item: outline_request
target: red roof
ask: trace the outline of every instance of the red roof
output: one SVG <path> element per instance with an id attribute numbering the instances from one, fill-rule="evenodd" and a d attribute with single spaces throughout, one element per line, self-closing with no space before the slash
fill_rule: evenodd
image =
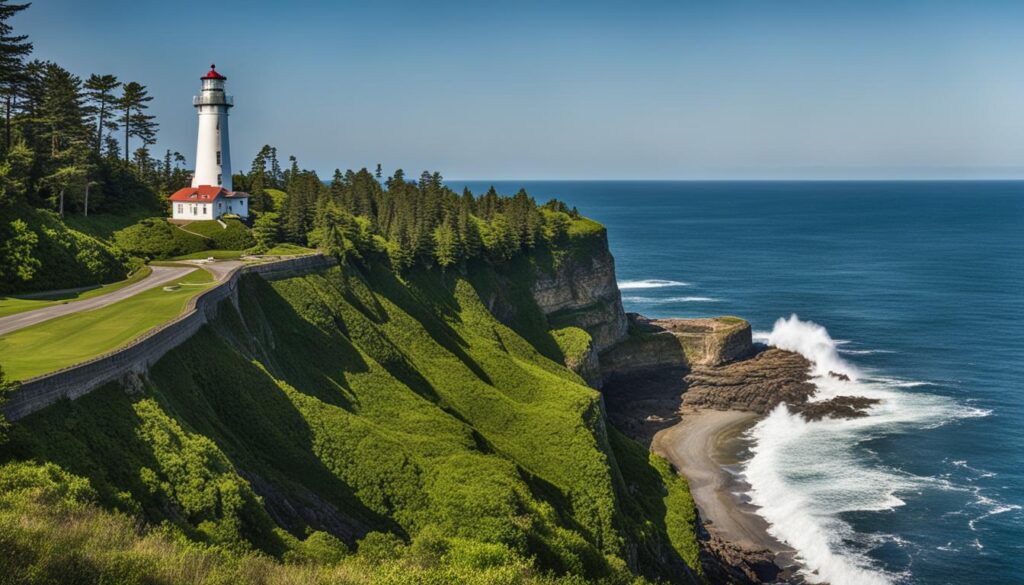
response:
<path id="1" fill-rule="evenodd" d="M 211 202 L 218 197 L 233 198 L 248 198 L 249 194 L 243 192 L 233 191 L 229 191 L 219 186 L 202 185 L 198 187 L 186 187 L 178 190 L 169 197 L 170 201 L 189 202 Z"/>
<path id="2" fill-rule="evenodd" d="M 210 71 L 203 77 L 200 79 L 211 79 L 226 80 L 227 78 L 219 73 L 215 70 L 215 64 L 210 64 Z"/>

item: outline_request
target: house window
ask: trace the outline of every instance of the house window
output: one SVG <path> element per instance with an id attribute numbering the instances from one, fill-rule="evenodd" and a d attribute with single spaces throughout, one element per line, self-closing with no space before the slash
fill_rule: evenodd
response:
<path id="1" fill-rule="evenodd" d="M 177 204 L 177 211 L 178 213 L 182 213 L 183 211 L 183 204 L 179 204 L 181 203 Z"/>
<path id="2" fill-rule="evenodd" d="M 202 207 L 202 214 L 205 215 L 207 214 L 207 208 L 206 204 L 203 204 Z"/>
<path id="3" fill-rule="evenodd" d="M 222 156 L 221 151 L 217 151 L 216 154 L 216 164 L 221 166 L 222 162 Z"/>

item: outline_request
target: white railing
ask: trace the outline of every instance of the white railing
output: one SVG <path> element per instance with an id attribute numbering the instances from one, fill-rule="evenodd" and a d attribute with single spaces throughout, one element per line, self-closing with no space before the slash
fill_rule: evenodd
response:
<path id="1" fill-rule="evenodd" d="M 233 106 L 233 96 L 220 94 L 209 95 L 205 94 L 193 97 L 193 106 L 208 105 L 222 105 Z"/>

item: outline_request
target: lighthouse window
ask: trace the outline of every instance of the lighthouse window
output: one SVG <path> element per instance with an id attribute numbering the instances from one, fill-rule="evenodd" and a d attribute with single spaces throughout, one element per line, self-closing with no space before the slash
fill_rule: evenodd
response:
<path id="1" fill-rule="evenodd" d="M 222 174 L 218 174 L 217 177 L 217 184 L 220 185 L 222 184 Z"/>
<path id="2" fill-rule="evenodd" d="M 222 158 L 221 151 L 217 151 L 216 156 L 216 164 L 220 165 L 221 163 L 222 165 Z"/>

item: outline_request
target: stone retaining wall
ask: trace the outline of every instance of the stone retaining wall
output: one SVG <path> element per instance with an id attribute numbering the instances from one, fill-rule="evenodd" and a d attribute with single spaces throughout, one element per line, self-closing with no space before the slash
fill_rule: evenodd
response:
<path id="1" fill-rule="evenodd" d="M 109 382 L 120 379 L 131 373 L 143 373 L 169 351 L 187 340 L 215 316 L 221 301 L 228 299 L 237 304 L 238 282 L 243 275 L 255 274 L 269 280 L 288 277 L 325 268 L 335 263 L 334 258 L 320 255 L 311 255 L 257 264 L 245 265 L 236 270 L 222 283 L 191 298 L 181 316 L 149 331 L 126 346 L 82 363 L 24 381 L 18 391 L 12 394 L 1 409 L 8 420 L 15 421 L 65 398 L 75 399 Z"/>

